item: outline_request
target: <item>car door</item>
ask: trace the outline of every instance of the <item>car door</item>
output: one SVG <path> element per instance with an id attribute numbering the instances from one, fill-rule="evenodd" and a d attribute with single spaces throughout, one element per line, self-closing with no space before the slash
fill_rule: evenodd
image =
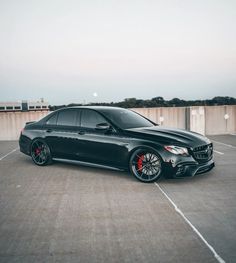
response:
<path id="1" fill-rule="evenodd" d="M 128 152 L 129 139 L 118 132 L 111 126 L 110 129 L 98 129 L 96 125 L 107 123 L 110 125 L 108 122 L 100 113 L 90 109 L 82 109 L 81 112 L 81 118 L 77 142 L 77 158 L 83 161 L 112 166 L 119 167 L 124 166 L 124 162 L 126 161 L 125 155 L 126 157 Z"/>
<path id="2" fill-rule="evenodd" d="M 46 140 L 52 152 L 53 157 L 56 158 L 70 159 L 74 159 L 76 154 L 77 149 L 75 143 L 77 139 L 78 126 L 77 124 L 79 117 L 80 111 L 77 109 L 66 109 L 58 112 L 46 121 L 45 125 L 45 134 Z"/>

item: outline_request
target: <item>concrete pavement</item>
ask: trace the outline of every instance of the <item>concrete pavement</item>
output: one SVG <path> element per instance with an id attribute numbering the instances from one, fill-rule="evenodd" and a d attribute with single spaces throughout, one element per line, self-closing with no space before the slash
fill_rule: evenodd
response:
<path id="1" fill-rule="evenodd" d="M 79 166 L 59 163 L 44 167 L 39 167 L 33 164 L 30 158 L 22 154 L 17 150 L 0 161 L 0 262 L 131 262 L 218 262 L 211 251 L 175 209 L 159 188 L 154 184 L 144 184 L 139 182 L 128 173 Z M 193 178 L 178 180 L 170 180 L 162 179 L 158 184 L 223 259 L 228 262 L 236 262 L 236 201 L 236 186 L 235 167 L 236 149 L 215 143 L 215 149 L 221 151 L 223 155 L 215 153 L 217 165 L 213 171 Z M 16 142 L 0 142 L 0 158 L 18 146 Z M 235 143 L 236 137 L 226 136 L 231 143 Z M 219 138 L 214 136 L 214 141 Z"/>

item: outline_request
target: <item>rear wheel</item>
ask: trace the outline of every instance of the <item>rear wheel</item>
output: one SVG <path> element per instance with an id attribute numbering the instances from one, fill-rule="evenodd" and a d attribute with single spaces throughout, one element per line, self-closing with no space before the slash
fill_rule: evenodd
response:
<path id="1" fill-rule="evenodd" d="M 150 149 L 146 148 L 148 149 L 139 149 L 134 152 L 131 157 L 130 160 L 129 166 L 132 173 L 137 179 L 143 182 L 147 182 L 148 183 L 153 182 L 157 180 L 161 177 L 162 173 L 162 161 L 160 156 L 154 150 Z"/>
<path id="2" fill-rule="evenodd" d="M 31 156 L 34 163 L 40 166 L 43 166 L 48 164 L 51 163 L 51 154 L 49 146 L 44 142 L 45 141 L 41 139 L 37 139 L 33 141 L 31 147 Z"/>

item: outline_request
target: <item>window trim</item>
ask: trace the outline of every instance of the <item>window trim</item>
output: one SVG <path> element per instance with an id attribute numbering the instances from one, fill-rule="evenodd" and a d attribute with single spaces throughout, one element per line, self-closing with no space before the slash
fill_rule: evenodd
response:
<path id="1" fill-rule="evenodd" d="M 54 111 L 53 113 L 49 115 L 47 119 L 45 120 L 44 124 L 47 126 L 57 126 L 58 112 L 55 113 Z M 56 123 L 54 124 L 48 124 L 47 121 L 49 120 L 54 116 L 56 115 Z"/>

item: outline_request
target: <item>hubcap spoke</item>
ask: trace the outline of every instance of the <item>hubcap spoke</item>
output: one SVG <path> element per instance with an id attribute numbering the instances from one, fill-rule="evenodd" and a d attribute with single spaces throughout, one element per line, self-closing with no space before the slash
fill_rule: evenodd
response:
<path id="1" fill-rule="evenodd" d="M 142 156 L 140 156 L 137 154 L 135 155 L 139 158 L 137 159 L 142 159 Z"/>

